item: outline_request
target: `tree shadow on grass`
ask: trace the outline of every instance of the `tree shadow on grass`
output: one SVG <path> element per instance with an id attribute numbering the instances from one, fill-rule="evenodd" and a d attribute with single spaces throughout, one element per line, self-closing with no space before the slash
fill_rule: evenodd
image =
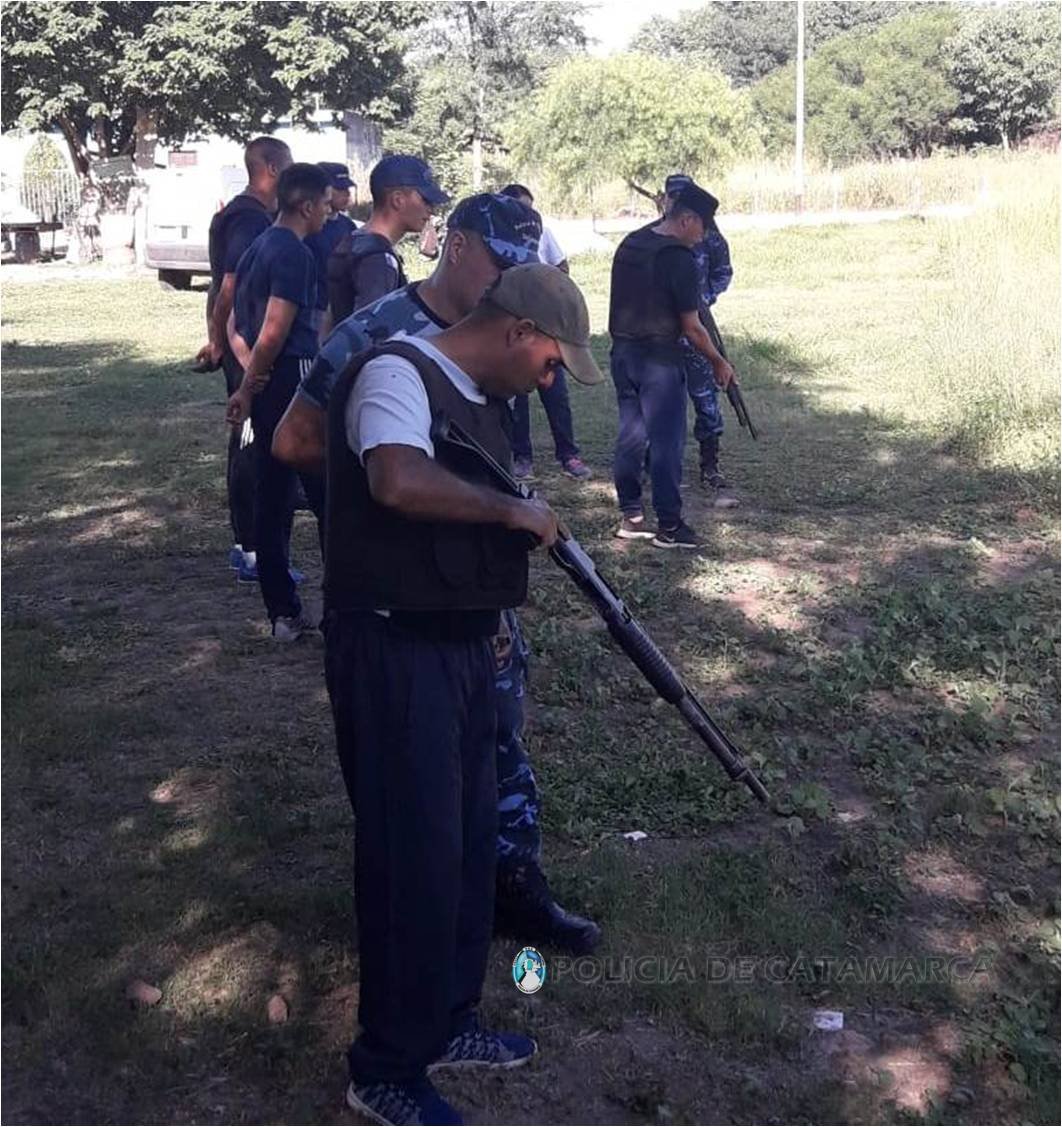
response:
<path id="1" fill-rule="evenodd" d="M 1036 935 L 1049 899 L 1052 834 L 1050 738 L 1057 719 L 1056 654 L 1043 644 L 1056 603 L 1055 557 L 1037 496 L 1019 476 L 949 460 L 932 442 L 882 417 L 824 406 L 805 356 L 771 341 L 749 338 L 731 346 L 763 438 L 754 446 L 729 420 L 724 448 L 745 505 L 720 513 L 691 489 L 687 507 L 708 541 L 702 556 L 677 556 L 614 541 L 615 504 L 604 472 L 616 428 L 611 386 L 571 389 L 578 436 L 599 478 L 585 488 L 544 467 L 544 491 L 791 813 L 779 821 L 760 814 L 629 668 L 566 578 L 536 553 L 532 600 L 523 616 L 534 654 L 529 741 L 540 778 L 556 883 L 608 923 L 605 953 L 676 952 L 709 939 L 734 951 L 794 956 L 802 943 L 846 951 L 946 953 L 986 941 L 1000 950 L 983 990 L 945 982 L 928 991 L 801 982 L 770 998 L 737 990 L 722 1007 L 709 992 L 563 991 L 515 1017 L 538 1026 L 545 1050 L 533 1082 L 467 1089 L 474 1115 L 499 1122 L 571 1120 L 587 1093 L 610 1084 L 603 1118 L 651 1119 L 657 1105 L 752 1122 L 773 1111 L 866 1118 L 878 1090 L 869 1074 L 811 1067 L 800 1023 L 804 1007 L 837 1005 L 871 1044 L 864 1063 L 884 1068 L 901 1050 L 922 1060 L 942 1099 L 969 1087 L 979 1117 L 1037 1118 L 1052 1090 L 1050 969 Z M 5 492 L 6 539 L 4 692 L 5 1092 L 10 1122 L 336 1120 L 358 977 L 350 895 L 350 815 L 335 759 L 318 652 L 266 648 L 257 599 L 236 594 L 216 562 L 225 544 L 220 438 L 200 388 L 163 376 L 120 348 L 93 369 L 93 409 L 82 414 L 23 405 L 5 419 L 5 459 L 23 467 Z M 704 1065 L 704 1083 L 660 1057 L 580 1056 L 579 1036 L 662 1015 L 681 1023 Z M 16 392 L 35 371 L 62 382 L 84 350 L 47 348 L 14 361 Z M 488 1011 L 507 1015 L 514 1002 L 498 955 L 487 988 Z M 124 998 L 134 977 L 161 985 L 162 1004 L 135 1011 Z M 615 852 L 607 835 L 643 828 L 659 853 Z M 264 1009 L 274 992 L 290 999 L 290 1021 L 271 1026 Z M 892 1008 L 914 1024 L 878 1024 L 860 1015 Z M 928 1034 L 947 1024 L 960 1048 L 940 1047 Z M 1026 1091 L 1005 1087 L 1015 1062 L 1025 1071 Z M 964 1052 L 989 1062 L 972 1071 Z"/>

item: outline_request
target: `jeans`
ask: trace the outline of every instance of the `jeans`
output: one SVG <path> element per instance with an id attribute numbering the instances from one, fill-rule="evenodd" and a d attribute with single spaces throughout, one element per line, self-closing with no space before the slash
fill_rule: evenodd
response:
<path id="1" fill-rule="evenodd" d="M 440 640 L 425 637 L 371 612 L 329 612 L 326 621 L 326 677 L 342 771 L 355 816 L 355 897 L 360 965 L 359 1035 L 347 1053 L 351 1077 L 357 1084 L 415 1081 L 444 1051 L 449 1038 L 467 1029 L 479 1003 L 493 929 L 497 804 L 494 659 L 488 639 Z"/>
<path id="2" fill-rule="evenodd" d="M 661 528 L 671 529 L 680 522 L 682 513 L 681 488 L 683 456 L 686 434 L 686 394 L 683 356 L 680 347 L 633 340 L 616 339 L 611 350 L 611 373 L 616 391 L 619 416 L 619 433 L 614 458 L 614 478 L 619 506 L 625 517 L 642 514 L 642 477 L 648 448 L 653 507 Z"/>
<path id="3" fill-rule="evenodd" d="M 251 415 L 255 438 L 253 448 L 256 452 L 255 538 L 260 589 L 270 620 L 274 623 L 278 617 L 296 617 L 302 610 L 296 587 L 289 573 L 288 544 L 290 535 L 292 508 L 297 478 L 301 483 L 309 506 L 317 518 L 319 531 L 323 517 L 323 479 L 318 475 L 298 474 L 289 466 L 273 457 L 271 449 L 274 432 L 298 385 L 301 374 L 309 366 L 310 360 L 282 358 L 275 363 L 268 384 L 253 398 Z"/>
<path id="4" fill-rule="evenodd" d="M 539 389 L 538 393 L 547 416 L 553 438 L 556 458 L 562 465 L 571 458 L 579 456 L 579 449 L 574 440 L 573 425 L 566 377 L 563 369 L 557 369 L 552 385 L 547 389 Z M 533 459 L 530 423 L 529 396 L 519 394 L 515 399 L 513 409 L 513 433 L 512 446 L 514 458 Z"/>

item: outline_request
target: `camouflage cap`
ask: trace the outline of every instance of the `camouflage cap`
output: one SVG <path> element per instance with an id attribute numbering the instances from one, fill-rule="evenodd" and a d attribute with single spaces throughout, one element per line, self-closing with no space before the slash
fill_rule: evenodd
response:
<path id="1" fill-rule="evenodd" d="M 472 231 L 480 235 L 497 265 L 503 269 L 516 265 L 539 262 L 538 246 L 542 230 L 542 223 L 538 212 L 513 198 L 498 194 L 483 193 L 460 200 L 447 219 L 447 229 Z"/>

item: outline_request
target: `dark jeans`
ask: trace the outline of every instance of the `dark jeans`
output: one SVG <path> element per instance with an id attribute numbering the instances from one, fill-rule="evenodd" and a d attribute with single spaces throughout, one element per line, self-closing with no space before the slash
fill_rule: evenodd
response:
<path id="1" fill-rule="evenodd" d="M 619 506 L 625 517 L 642 514 L 642 480 L 647 448 L 653 505 L 659 524 L 665 528 L 673 528 L 681 519 L 682 505 L 680 492 L 686 428 L 686 393 L 682 351 L 677 344 L 673 347 L 620 339 L 614 341 L 611 353 L 611 374 L 616 389 L 619 417 L 619 433 L 614 458 L 614 478 Z"/>
<path id="2" fill-rule="evenodd" d="M 241 430 L 231 430 L 228 444 L 226 484 L 230 519 L 234 543 L 239 544 L 245 552 L 255 551 L 254 505 L 255 487 L 255 452 L 253 443 L 241 448 Z M 239 386 L 242 379 L 242 369 L 230 351 L 226 349 L 223 354 L 222 365 L 225 377 L 227 394 L 231 396 Z"/>
<path id="3" fill-rule="evenodd" d="M 558 369 L 550 389 L 539 389 L 538 393 L 547 416 L 553 438 L 556 458 L 563 465 L 568 459 L 579 455 L 579 449 L 574 440 L 573 424 L 566 378 L 563 369 Z M 531 438 L 529 396 L 520 394 L 514 398 L 513 419 L 514 424 L 512 446 L 514 457 L 532 459 L 533 451 Z"/>
<path id="4" fill-rule="evenodd" d="M 301 483 L 309 506 L 317 518 L 319 531 L 323 517 L 323 479 L 315 475 L 297 475 L 293 469 L 272 456 L 271 449 L 274 432 L 298 385 L 302 368 L 307 367 L 311 361 L 283 358 L 275 364 L 267 386 L 253 399 L 251 416 L 255 436 L 256 468 L 255 522 L 258 574 L 262 595 L 270 620 L 298 615 L 302 609 L 296 587 L 289 573 L 288 545 L 290 534 L 293 499 L 297 477 Z"/>
<path id="5" fill-rule="evenodd" d="M 415 1081 L 443 1052 L 450 1037 L 468 1027 L 478 1005 L 492 936 L 497 818 L 495 664 L 488 638 L 444 642 L 422 636 L 370 612 L 329 613 L 326 619 L 326 673 L 341 767 L 355 816 L 355 896 L 360 966 L 359 1035 L 348 1052 L 351 1077 L 358 1083 Z"/>

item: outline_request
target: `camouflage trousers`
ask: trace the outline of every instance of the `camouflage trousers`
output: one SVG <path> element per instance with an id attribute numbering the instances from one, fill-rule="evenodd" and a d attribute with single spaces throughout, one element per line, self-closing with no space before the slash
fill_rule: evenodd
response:
<path id="1" fill-rule="evenodd" d="M 539 820 L 539 797 L 535 776 L 529 763 L 523 741 L 524 709 L 529 652 L 522 635 L 516 612 L 503 611 L 500 632 L 493 641 L 496 664 L 495 696 L 497 715 L 497 754 L 498 812 L 497 857 L 499 865 L 539 864 L 541 851 Z"/>
<path id="2" fill-rule="evenodd" d="M 719 402 L 719 391 L 712 366 L 705 356 L 683 341 L 687 388 L 695 413 L 694 437 L 702 445 L 708 438 L 721 436 L 724 430 L 724 421 Z"/>

